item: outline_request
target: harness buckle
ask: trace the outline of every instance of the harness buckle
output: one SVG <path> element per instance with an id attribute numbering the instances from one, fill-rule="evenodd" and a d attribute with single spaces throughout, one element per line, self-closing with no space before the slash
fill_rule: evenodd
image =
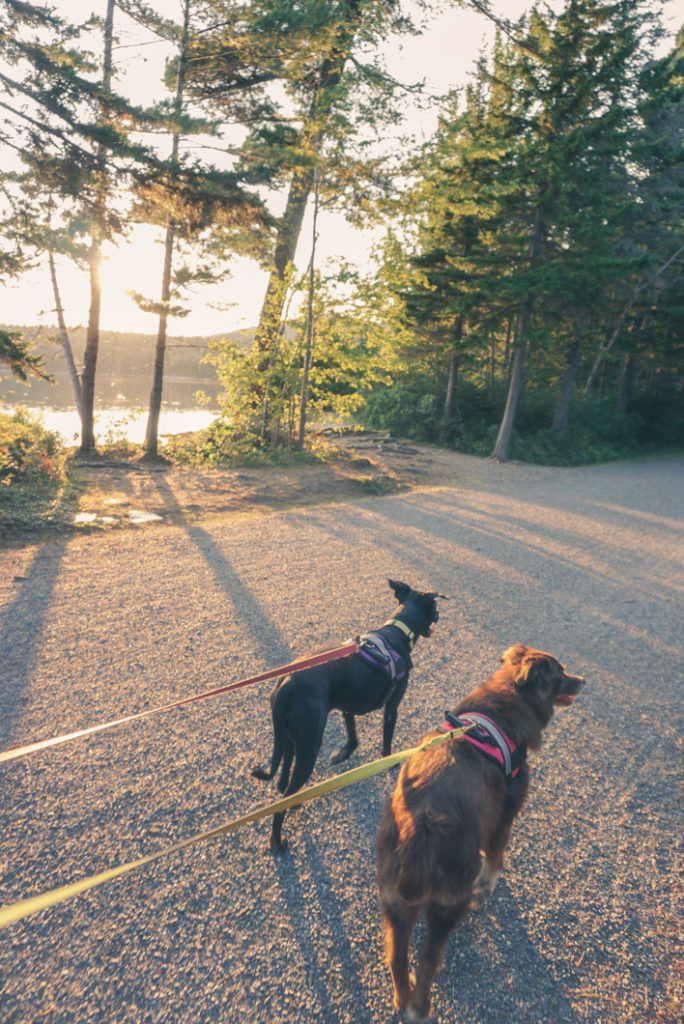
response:
<path id="1" fill-rule="evenodd" d="M 524 745 L 516 746 L 505 733 L 489 716 L 476 712 L 463 712 L 461 719 L 449 711 L 445 711 L 445 723 L 455 728 L 461 728 L 465 725 L 472 726 L 463 738 L 472 744 L 481 755 L 494 762 L 502 770 L 508 782 L 517 775 L 526 758 L 526 749 Z"/>

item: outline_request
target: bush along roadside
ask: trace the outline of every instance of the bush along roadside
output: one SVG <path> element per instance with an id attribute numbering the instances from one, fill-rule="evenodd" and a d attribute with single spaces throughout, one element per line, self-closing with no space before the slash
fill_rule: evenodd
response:
<path id="1" fill-rule="evenodd" d="M 25 411 L 19 410 L 12 414 L 0 413 L 0 541 L 10 542 L 48 526 L 59 526 L 71 521 L 77 501 L 77 485 L 70 477 L 67 468 L 67 454 L 58 436 L 45 428 Z"/>
<path id="2" fill-rule="evenodd" d="M 570 427 L 563 434 L 550 429 L 554 411 L 554 397 L 548 390 L 529 391 L 522 396 L 509 450 L 509 458 L 516 461 L 557 466 L 579 466 L 621 460 L 679 453 L 683 449 L 684 421 L 681 405 L 662 405 L 642 398 L 627 414 L 614 411 L 598 399 L 577 397 L 572 402 Z M 434 443 L 468 454 L 484 457 L 492 455 L 506 395 L 501 390 L 490 398 L 484 390 L 465 381 L 458 389 L 453 415 L 448 426 L 443 423 L 441 400 L 433 378 L 415 376 L 388 388 L 376 388 L 366 396 L 366 404 L 358 414 L 359 419 L 367 428 L 389 430 L 391 434 L 418 442 Z"/>
<path id="3" fill-rule="evenodd" d="M 304 450 L 298 451 L 284 442 L 270 443 L 256 435 L 232 427 L 219 418 L 202 430 L 194 433 L 167 437 L 163 450 L 164 457 L 173 463 L 197 467 L 209 466 L 218 467 L 280 466 L 312 463 L 326 457 L 326 451 L 310 441 Z"/>

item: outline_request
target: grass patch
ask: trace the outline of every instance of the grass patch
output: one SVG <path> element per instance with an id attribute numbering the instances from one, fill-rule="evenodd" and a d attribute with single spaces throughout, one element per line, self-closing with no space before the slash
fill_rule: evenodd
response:
<path id="1" fill-rule="evenodd" d="M 396 493 L 403 488 L 399 480 L 394 475 L 381 474 L 372 476 L 362 477 L 361 483 L 364 493 L 373 496 L 382 496 Z"/>

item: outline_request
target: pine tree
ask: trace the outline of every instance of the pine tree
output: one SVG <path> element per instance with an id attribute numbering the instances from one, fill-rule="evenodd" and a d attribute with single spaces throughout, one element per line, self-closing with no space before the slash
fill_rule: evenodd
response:
<path id="1" fill-rule="evenodd" d="M 225 264 L 232 248 L 253 254 L 269 220 L 259 196 L 244 187 L 245 174 L 232 167 L 226 170 L 199 162 L 193 153 L 190 159 L 181 152 L 181 142 L 188 144 L 198 135 L 217 135 L 217 127 L 200 104 L 190 110 L 186 98 L 188 70 L 204 51 L 207 17 L 213 22 L 218 15 L 213 6 L 196 0 L 183 0 L 183 22 L 176 25 L 154 14 L 136 0 L 125 0 L 125 11 L 152 31 L 173 42 L 178 52 L 167 68 L 167 84 L 173 91 L 172 101 L 158 109 L 158 116 L 168 124 L 171 140 L 171 151 L 161 174 L 134 186 L 135 218 L 163 226 L 164 234 L 161 294 L 158 303 L 137 294 L 136 298 L 141 308 L 159 315 L 152 386 L 150 397 L 144 459 L 158 460 L 158 427 L 162 395 L 168 317 L 184 316 L 190 310 L 179 303 L 184 290 L 194 283 L 211 281 L 225 273 Z M 178 255 L 187 256 L 182 265 L 177 265 Z"/>
<path id="2" fill-rule="evenodd" d="M 465 90 L 463 104 L 458 92 L 448 101 L 435 136 L 428 145 L 422 160 L 418 185 L 409 198 L 409 208 L 424 211 L 418 233 L 417 250 L 411 259 L 410 283 L 399 289 L 404 301 L 406 318 L 441 356 L 447 368 L 441 433 L 444 440 L 451 434 L 458 370 L 483 364 L 488 357 L 494 325 L 507 322 L 512 312 L 511 300 L 501 286 L 502 273 L 509 273 L 516 260 L 516 248 L 505 235 L 512 227 L 511 212 L 519 184 L 512 159 L 515 150 L 501 128 L 507 129 L 511 93 L 494 84 L 482 60 L 473 81 Z M 500 52 L 502 44 L 498 37 L 495 52 Z"/>
<path id="3" fill-rule="evenodd" d="M 226 18 L 218 32 L 207 36 L 190 73 L 189 87 L 194 97 L 211 100 L 217 112 L 243 125 L 249 131 L 241 147 L 242 165 L 258 186 L 274 195 L 283 194 L 284 210 L 276 221 L 271 247 L 263 262 L 270 276 L 255 338 L 256 357 L 251 387 L 245 391 L 245 403 L 251 405 L 254 431 L 264 436 L 268 433 L 270 384 L 268 374 L 280 372 L 276 365 L 283 328 L 283 312 L 293 279 L 295 254 L 314 179 L 318 173 L 322 204 L 332 196 L 349 195 L 351 167 L 366 180 L 378 164 L 361 159 L 353 144 L 355 113 L 363 103 L 364 128 L 368 129 L 373 96 L 376 102 L 374 118 L 397 116 L 388 99 L 394 86 L 374 63 L 360 57 L 360 46 L 368 50 L 390 30 L 411 31 L 395 0 L 370 3 L 366 0 L 308 0 L 299 6 L 280 0 L 261 1 L 246 6 L 218 4 Z"/>
<path id="4" fill-rule="evenodd" d="M 620 365 L 618 406 L 625 411 L 635 377 L 636 364 L 640 361 L 651 367 L 650 374 L 659 376 L 667 363 L 671 367 L 664 376 L 669 376 L 679 361 L 674 353 L 681 350 L 673 325 L 681 320 L 682 275 L 684 268 L 684 69 L 684 29 L 680 29 L 673 51 L 660 60 L 650 61 L 640 70 L 628 150 L 629 157 L 631 200 L 620 238 L 632 255 L 632 261 L 615 292 L 615 310 L 592 362 L 583 391 L 588 395 L 599 372 L 610 357 Z"/>
<path id="5" fill-rule="evenodd" d="M 28 166 L 28 194 L 43 191 L 48 205 L 64 198 L 72 206 L 63 238 L 72 255 L 87 262 L 91 295 L 83 370 L 80 379 L 82 424 L 80 454 L 88 457 L 95 452 L 94 423 L 95 374 L 99 342 L 100 264 L 103 241 L 120 227 L 114 210 L 107 204 L 113 173 L 111 155 L 114 151 L 120 164 L 141 157 L 140 147 L 129 145 L 120 120 L 131 108 L 112 91 L 112 55 L 114 0 L 106 0 L 104 21 L 94 21 L 84 28 L 101 27 L 104 53 L 99 66 L 86 51 L 70 45 L 82 35 L 84 26 L 67 24 L 44 6 L 6 0 L 0 18 L 0 53 L 7 63 L 0 75 L 11 101 L 3 106 L 4 145 L 14 149 Z M 51 234 L 49 219 L 26 228 L 26 238 L 40 248 L 40 233 Z"/>
<path id="6" fill-rule="evenodd" d="M 677 234 L 667 227 L 670 248 L 635 241 L 636 225 L 645 224 L 646 194 L 672 194 L 672 152 L 667 176 L 662 177 L 652 139 L 641 144 L 642 153 L 650 153 L 653 173 L 638 164 L 638 124 L 648 119 L 636 109 L 642 71 L 659 28 L 649 3 L 570 0 L 556 17 L 544 7 L 535 8 L 524 22 L 498 35 L 491 58 L 484 58 L 463 97 L 452 96 L 422 160 L 418 182 L 407 202 L 418 214 L 416 250 L 395 274 L 395 287 L 404 304 L 404 316 L 420 341 L 413 360 L 441 359 L 444 399 L 443 436 L 449 436 L 452 397 L 459 368 L 483 368 L 488 344 L 493 368 L 498 344 L 507 353 L 498 363 L 509 370 L 508 395 L 493 456 L 506 459 L 525 376 L 538 387 L 557 387 L 554 431 L 566 431 L 576 378 L 602 330 L 611 337 L 622 306 L 646 267 L 678 273 Z M 671 140 L 677 136 L 678 107 L 666 107 Z M 649 108 L 651 115 L 664 103 L 661 95 Z"/>

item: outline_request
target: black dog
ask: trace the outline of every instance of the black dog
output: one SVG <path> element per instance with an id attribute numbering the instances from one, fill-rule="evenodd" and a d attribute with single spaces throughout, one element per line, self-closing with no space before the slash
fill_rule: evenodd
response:
<path id="1" fill-rule="evenodd" d="M 382 755 L 390 755 L 398 707 L 405 693 L 412 664 L 410 652 L 419 636 L 428 637 L 439 616 L 436 603 L 439 594 L 416 592 L 404 583 L 388 580 L 399 603 L 390 620 L 377 631 L 359 638 L 359 652 L 341 659 L 293 673 L 278 680 L 271 694 L 271 703 L 274 732 L 274 746 L 269 770 L 254 767 L 252 774 L 259 779 L 271 780 L 283 761 L 277 789 L 286 796 L 298 791 L 311 776 L 322 742 L 327 718 L 331 709 L 342 710 L 347 732 L 346 743 L 330 759 L 335 765 L 348 758 L 358 745 L 354 716 L 384 707 Z M 274 815 L 270 845 L 273 852 L 284 852 L 288 843 L 280 837 L 285 811 Z"/>

